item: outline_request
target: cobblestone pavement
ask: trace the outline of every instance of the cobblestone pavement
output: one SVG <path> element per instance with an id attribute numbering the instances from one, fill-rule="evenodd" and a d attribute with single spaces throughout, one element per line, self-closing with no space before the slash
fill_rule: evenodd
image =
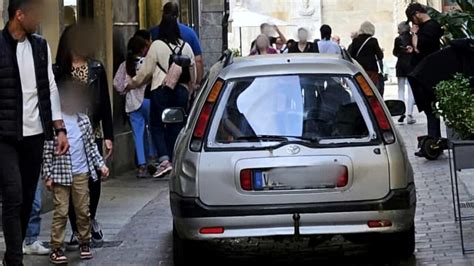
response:
<path id="1" fill-rule="evenodd" d="M 233 241 L 207 243 L 208 261 L 217 257 L 220 265 L 309 265 L 470 265 L 474 265 L 474 255 L 461 255 L 460 238 L 457 225 L 454 221 L 449 174 L 449 167 L 447 155 L 437 161 L 427 161 L 413 156 L 416 146 L 416 136 L 424 134 L 426 125 L 423 116 L 417 116 L 418 123 L 412 126 L 400 125 L 399 129 L 404 138 L 415 173 L 418 198 L 418 206 L 416 216 L 416 254 L 411 258 L 403 261 L 376 256 L 368 251 L 366 246 L 352 244 L 337 236 L 313 248 L 308 239 L 245 239 Z M 138 182 L 140 187 L 146 187 L 154 193 L 153 199 L 146 201 L 140 198 L 144 195 L 136 195 L 144 205 L 132 215 L 130 210 L 126 212 L 127 217 L 119 218 L 116 212 L 120 206 L 109 209 L 107 203 L 103 207 L 102 215 L 111 215 L 120 221 L 115 224 L 109 223 L 103 227 L 108 241 L 119 246 L 96 249 L 95 258 L 85 264 L 80 263 L 76 255 L 72 255 L 73 265 L 172 265 L 171 215 L 169 209 L 169 199 L 165 182 L 152 180 L 137 181 L 129 177 L 121 184 L 125 186 Z M 46 257 L 27 256 L 26 265 L 48 265 Z M 466 223 L 467 241 L 474 244 L 474 232 L 472 224 Z M 463 184 L 461 190 L 465 199 L 471 199 Z M 120 198 L 128 190 L 124 189 L 119 191 L 115 197 Z M 48 235 L 46 231 L 41 234 L 44 237 Z M 44 223 L 51 223 L 46 218 Z M 42 225 L 47 230 L 48 225 Z M 127 202 L 134 199 L 128 198 Z"/>

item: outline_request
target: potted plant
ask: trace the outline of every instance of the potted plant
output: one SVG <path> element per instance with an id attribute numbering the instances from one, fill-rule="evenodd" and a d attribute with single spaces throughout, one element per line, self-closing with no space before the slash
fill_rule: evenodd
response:
<path id="1" fill-rule="evenodd" d="M 437 102 L 435 105 L 435 109 L 438 115 L 444 118 L 447 126 L 451 129 L 460 140 L 474 140 L 474 90 L 471 85 L 469 79 L 460 74 L 456 74 L 452 80 L 441 81 L 435 88 L 435 93 L 437 98 Z"/>
<path id="2" fill-rule="evenodd" d="M 440 12 L 435 9 L 431 7 L 427 8 L 430 16 L 441 24 L 445 30 L 445 34 L 441 41 L 444 46 L 448 45 L 451 40 L 463 38 L 472 38 L 474 35 L 474 7 L 471 0 L 456 0 L 458 7 L 454 9 L 447 12 Z"/>

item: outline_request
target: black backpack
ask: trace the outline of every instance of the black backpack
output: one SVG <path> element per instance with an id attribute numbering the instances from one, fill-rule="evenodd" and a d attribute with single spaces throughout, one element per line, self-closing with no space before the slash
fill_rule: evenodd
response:
<path id="1" fill-rule="evenodd" d="M 190 82 L 191 78 L 189 70 L 191 63 L 191 59 L 188 57 L 190 56 L 182 55 L 182 52 L 187 42 L 183 42 L 182 46 L 177 46 L 173 49 L 170 44 L 165 42 L 167 46 L 168 46 L 172 53 L 170 56 L 169 61 L 169 68 L 173 63 L 175 64 L 182 67 L 182 71 L 183 71 L 179 79 L 178 83 L 180 83 L 185 84 Z M 163 68 L 159 62 L 157 62 L 158 67 L 164 72 L 167 73 L 168 71 Z M 179 47 L 179 49 L 177 53 L 176 50 L 178 47 Z"/>

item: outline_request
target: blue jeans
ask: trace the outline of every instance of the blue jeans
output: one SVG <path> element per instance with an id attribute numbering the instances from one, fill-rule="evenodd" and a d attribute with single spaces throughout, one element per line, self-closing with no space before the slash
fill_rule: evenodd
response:
<path id="1" fill-rule="evenodd" d="M 146 146 L 148 146 L 148 153 L 150 157 L 156 157 L 156 152 L 155 145 L 153 144 L 147 129 L 148 124 L 149 126 L 150 108 L 150 99 L 145 99 L 141 107 L 137 110 L 129 114 L 129 117 L 132 129 L 134 139 L 135 143 L 135 149 L 137 157 L 137 161 L 139 166 L 146 165 L 147 161 L 146 154 Z"/>
<path id="2" fill-rule="evenodd" d="M 150 127 L 152 136 L 158 153 L 158 161 L 161 162 L 168 160 L 172 160 L 173 151 L 176 140 L 179 134 L 185 123 L 171 124 L 164 124 L 162 121 L 162 114 L 165 109 L 175 107 L 179 107 L 186 110 L 188 103 L 189 92 L 183 85 L 177 85 L 175 89 L 165 88 L 162 87 L 154 90 L 151 93 Z"/>
<path id="3" fill-rule="evenodd" d="M 41 225 L 41 216 L 40 218 L 41 210 L 42 188 L 43 186 L 41 180 L 38 183 L 37 188 L 35 193 L 35 197 L 33 202 L 31 214 L 26 233 L 25 240 L 24 240 L 26 245 L 30 245 L 37 241 L 38 237 L 40 233 Z"/>

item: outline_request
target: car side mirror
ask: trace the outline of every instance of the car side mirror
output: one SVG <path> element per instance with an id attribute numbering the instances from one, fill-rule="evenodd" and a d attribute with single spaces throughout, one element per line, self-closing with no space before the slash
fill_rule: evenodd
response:
<path id="1" fill-rule="evenodd" d="M 390 112 L 391 116 L 400 116 L 405 114 L 406 110 L 405 104 L 403 101 L 397 100 L 386 100 L 385 103 L 388 108 Z"/>
<path id="2" fill-rule="evenodd" d="M 183 123 L 185 120 L 185 112 L 183 108 L 167 108 L 169 109 L 165 109 L 162 114 L 162 122 L 166 124 L 168 124 Z"/>

